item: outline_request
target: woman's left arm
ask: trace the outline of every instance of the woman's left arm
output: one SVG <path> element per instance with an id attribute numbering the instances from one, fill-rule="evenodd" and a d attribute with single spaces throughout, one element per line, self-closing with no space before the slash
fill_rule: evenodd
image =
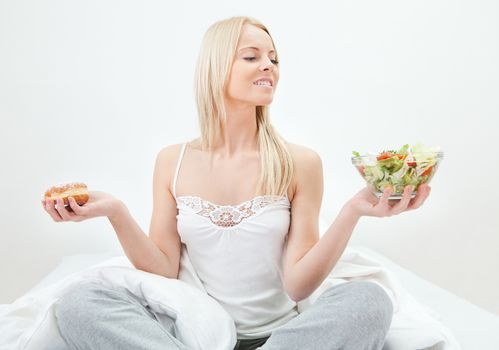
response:
<path id="1" fill-rule="evenodd" d="M 379 200 L 367 186 L 361 190 L 343 206 L 335 220 L 319 240 L 318 219 L 322 200 L 323 186 L 323 176 L 321 159 L 315 152 L 308 150 L 296 158 L 295 165 L 296 188 L 291 207 L 291 222 L 286 249 L 283 262 L 284 288 L 292 300 L 299 301 L 308 297 L 324 280 L 334 267 L 342 254 L 360 217 L 364 216 L 387 217 L 420 207 L 430 192 L 430 187 L 426 185 L 420 185 L 416 198 L 410 199 L 411 188 L 407 185 L 403 198 L 392 205 L 388 198 L 391 193 L 391 189 L 387 187 Z"/>

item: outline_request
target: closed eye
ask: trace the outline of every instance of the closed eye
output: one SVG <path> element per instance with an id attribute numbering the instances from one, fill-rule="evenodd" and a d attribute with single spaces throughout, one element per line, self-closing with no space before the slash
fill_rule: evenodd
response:
<path id="1" fill-rule="evenodd" d="M 256 59 L 256 57 L 244 57 L 242 58 L 248 61 L 252 61 Z M 271 61 L 274 65 L 278 65 L 279 63 L 276 59 L 272 59 Z"/>

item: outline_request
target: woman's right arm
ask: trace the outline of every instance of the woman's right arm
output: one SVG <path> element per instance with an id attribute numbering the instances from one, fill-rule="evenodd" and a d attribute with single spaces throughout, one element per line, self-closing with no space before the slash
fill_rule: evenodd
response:
<path id="1" fill-rule="evenodd" d="M 176 202 L 169 189 L 169 185 L 174 172 L 175 161 L 179 151 L 177 145 L 172 145 L 161 150 L 156 159 L 153 178 L 153 211 L 150 224 L 149 236 L 145 235 L 122 202 L 117 202 L 114 212 L 108 218 L 115 230 L 119 240 L 127 256 L 134 266 L 138 269 L 171 278 L 178 278 L 179 267 L 181 252 L 181 243 L 177 230 L 176 219 L 177 211 Z"/>
<path id="2" fill-rule="evenodd" d="M 115 231 L 125 253 L 134 266 L 138 269 L 170 278 L 178 278 L 181 249 L 181 244 L 176 225 L 176 217 L 177 213 L 176 202 L 170 192 L 169 187 L 174 169 L 175 161 L 179 151 L 179 145 L 172 145 L 161 150 L 156 159 L 153 178 L 153 212 L 151 220 L 149 237 L 145 234 L 133 218 L 123 202 L 106 193 L 97 191 L 89 192 L 89 200 L 84 206 L 79 206 L 75 201 L 70 199 L 70 206 L 73 212 L 68 211 L 60 201 L 55 207 L 52 201 L 42 201 L 44 208 L 56 222 L 67 221 L 81 221 L 100 216 L 107 216 Z"/>

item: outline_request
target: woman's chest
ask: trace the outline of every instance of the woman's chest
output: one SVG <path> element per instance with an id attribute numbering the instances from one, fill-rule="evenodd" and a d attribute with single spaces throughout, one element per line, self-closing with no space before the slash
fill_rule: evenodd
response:
<path id="1" fill-rule="evenodd" d="M 264 197 L 258 197 L 239 206 L 211 206 L 200 198 L 194 197 L 178 197 L 177 230 L 183 243 L 191 248 L 198 247 L 206 254 L 216 253 L 220 249 L 225 252 L 232 252 L 237 251 L 242 252 L 260 249 L 272 251 L 272 255 L 279 251 L 289 231 L 290 221 L 289 203 L 287 198 L 278 198 L 272 203 L 267 203 Z"/>
<path id="2" fill-rule="evenodd" d="M 259 195 L 256 191 L 256 189 L 260 175 L 260 167 L 259 158 L 248 157 L 229 160 L 212 159 L 194 154 L 186 154 L 185 158 L 179 171 L 176 187 L 177 196 L 194 195 L 220 205 L 235 205 Z"/>

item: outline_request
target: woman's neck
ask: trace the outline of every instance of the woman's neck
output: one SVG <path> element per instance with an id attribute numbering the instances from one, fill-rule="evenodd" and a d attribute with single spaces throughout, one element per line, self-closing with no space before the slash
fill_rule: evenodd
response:
<path id="1" fill-rule="evenodd" d="M 231 158 L 237 155 L 247 155 L 259 153 L 258 142 L 256 112 L 255 106 L 238 106 L 240 107 L 226 105 L 226 113 L 227 119 L 222 132 L 223 139 L 216 139 L 211 152 L 221 158 Z"/>

